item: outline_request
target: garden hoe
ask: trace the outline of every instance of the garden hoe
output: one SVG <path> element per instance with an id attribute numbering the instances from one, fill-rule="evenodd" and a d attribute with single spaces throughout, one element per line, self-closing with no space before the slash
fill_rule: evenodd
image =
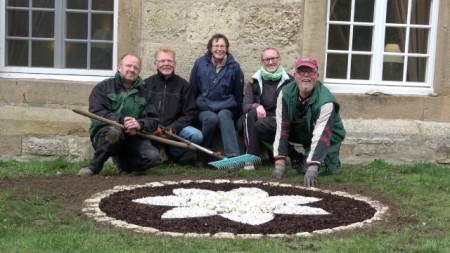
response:
<path id="1" fill-rule="evenodd" d="M 162 131 L 166 134 L 174 138 L 175 139 L 180 141 L 197 150 L 205 153 L 219 160 L 217 161 L 209 162 L 208 164 L 219 169 L 225 169 L 230 170 L 252 164 L 256 164 L 262 161 L 259 156 L 252 155 L 250 154 L 246 154 L 230 158 L 226 158 L 218 153 L 213 151 L 191 142 L 171 132 L 167 131 Z"/>

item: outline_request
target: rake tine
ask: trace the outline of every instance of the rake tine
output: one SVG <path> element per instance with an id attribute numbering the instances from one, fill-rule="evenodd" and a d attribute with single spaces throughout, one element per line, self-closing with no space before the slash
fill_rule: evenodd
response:
<path id="1" fill-rule="evenodd" d="M 261 162 L 261 158 L 258 156 L 253 155 L 249 154 L 245 154 L 245 155 L 238 156 L 230 158 L 224 158 L 221 160 L 215 161 L 208 163 L 210 165 L 219 169 L 223 169 L 230 170 L 250 164 L 256 164 Z"/>

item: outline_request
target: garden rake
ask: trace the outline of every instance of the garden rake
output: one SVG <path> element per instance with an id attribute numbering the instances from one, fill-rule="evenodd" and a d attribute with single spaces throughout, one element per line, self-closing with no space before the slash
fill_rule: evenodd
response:
<path id="1" fill-rule="evenodd" d="M 167 131 L 162 131 L 166 134 L 174 138 L 175 139 L 185 143 L 189 146 L 197 150 L 205 153 L 219 160 L 207 163 L 216 168 L 230 170 L 252 164 L 256 164 L 261 162 L 261 158 L 258 156 L 247 154 L 242 155 L 230 158 L 226 158 L 218 153 L 191 142 L 171 132 Z"/>
<path id="2" fill-rule="evenodd" d="M 187 145 L 186 143 L 178 142 L 164 138 L 149 134 L 148 134 L 141 132 L 137 132 L 136 134 L 142 137 L 168 145 L 170 145 L 176 147 L 188 149 L 192 150 L 196 150 L 191 146 Z M 77 109 L 72 109 L 72 111 L 79 114 L 98 121 L 124 129 L 123 125 L 119 123 L 105 118 L 95 114 L 85 111 Z"/>

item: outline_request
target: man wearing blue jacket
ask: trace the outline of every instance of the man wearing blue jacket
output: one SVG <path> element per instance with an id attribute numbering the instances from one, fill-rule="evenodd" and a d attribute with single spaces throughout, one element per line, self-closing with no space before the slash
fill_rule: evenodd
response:
<path id="1" fill-rule="evenodd" d="M 243 96 L 243 84 L 244 76 L 239 64 L 229 52 L 229 43 L 227 38 L 221 34 L 215 34 L 210 39 L 207 46 L 208 51 L 205 55 L 196 60 L 192 69 L 190 79 L 190 83 L 193 89 L 196 100 L 196 105 L 199 112 L 198 118 L 200 122 L 203 138 L 202 146 L 209 149 L 212 148 L 216 130 L 220 129 L 225 157 L 232 157 L 240 155 L 235 126 L 235 121 L 241 116 Z"/>

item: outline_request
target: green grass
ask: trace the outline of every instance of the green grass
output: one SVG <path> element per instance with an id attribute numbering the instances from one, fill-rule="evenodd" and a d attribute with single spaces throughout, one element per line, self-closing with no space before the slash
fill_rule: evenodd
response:
<path id="1" fill-rule="evenodd" d="M 377 223 L 368 228 L 343 233 L 286 239 L 267 238 L 260 240 L 249 240 L 241 239 L 235 240 L 200 238 L 173 238 L 136 234 L 123 229 L 100 226 L 64 208 L 52 196 L 31 195 L 25 199 L 19 198 L 6 189 L 0 189 L 0 252 L 145 252 L 323 252 L 426 252 L 450 252 L 450 196 L 449 192 L 450 172 L 449 167 L 426 163 L 421 163 L 410 165 L 391 165 L 379 159 L 367 165 L 346 165 L 340 173 L 335 175 L 320 177 L 320 183 L 338 186 L 356 186 L 373 192 L 395 205 L 393 215 L 387 218 L 393 223 Z M 73 163 L 61 158 L 52 161 L 34 160 L 25 162 L 13 161 L 0 161 L 0 180 L 19 177 L 40 177 L 63 173 L 74 174 L 82 167 L 87 165 L 87 161 Z M 159 175 L 185 175 L 189 176 L 212 175 L 234 178 L 253 176 L 270 178 L 270 166 L 254 171 L 238 171 L 231 173 L 223 171 L 193 169 L 189 167 L 178 167 L 165 164 L 146 172 L 148 176 Z M 107 164 L 102 173 L 114 173 L 113 165 Z M 303 178 L 287 178 L 292 181 Z"/>

